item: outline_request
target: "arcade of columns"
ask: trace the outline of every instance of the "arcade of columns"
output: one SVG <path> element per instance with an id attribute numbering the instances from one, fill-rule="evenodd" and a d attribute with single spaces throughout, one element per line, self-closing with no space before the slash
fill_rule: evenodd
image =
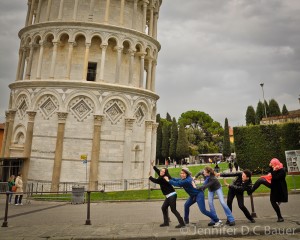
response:
<path id="1" fill-rule="evenodd" d="M 20 156 L 25 158 L 23 169 L 24 181 L 38 179 L 29 176 L 33 147 L 36 128 L 40 123 L 39 116 L 44 89 L 48 87 L 52 91 L 59 82 L 70 89 L 78 87 L 85 87 L 88 92 L 102 87 L 107 93 L 100 97 L 107 100 L 98 102 L 94 100 L 92 130 L 89 178 L 89 189 L 97 189 L 99 178 L 101 155 L 101 143 L 105 137 L 102 132 L 112 127 L 106 123 L 108 118 L 115 124 L 112 112 L 108 105 L 121 108 L 123 103 L 126 110 L 119 110 L 120 118 L 124 118 L 124 132 L 120 133 L 124 138 L 124 148 L 121 174 L 123 179 L 129 179 L 132 174 L 129 165 L 143 162 L 142 177 L 148 176 L 151 160 L 155 159 L 156 139 L 156 102 L 158 97 L 155 93 L 155 78 L 157 54 L 160 48 L 157 38 L 157 28 L 158 14 L 161 1 L 151 0 L 122 0 L 118 1 L 108 0 L 96 0 L 84 1 L 89 3 L 88 13 L 79 17 L 80 0 L 74 0 L 72 14 L 66 14 L 71 10 L 65 7 L 70 1 L 60 0 L 56 17 L 51 10 L 54 6 L 52 0 L 30 0 L 28 4 L 28 10 L 24 29 L 20 31 L 21 44 L 16 78 L 16 82 L 10 85 L 12 92 L 9 107 L 6 116 L 5 132 L 2 153 L 3 157 Z M 57 115 L 56 139 L 51 180 L 52 184 L 52 190 L 58 190 L 63 168 L 66 125 L 70 113 L 69 109 L 75 109 L 78 105 L 71 106 L 72 98 L 66 95 L 66 102 L 57 93 L 56 100 L 60 103 L 53 107 Z M 96 53 L 102 58 L 97 59 L 99 66 L 94 83 L 100 84 L 96 87 L 89 84 L 86 80 L 90 58 L 95 58 L 95 44 L 102 50 Z M 132 107 L 126 103 L 127 99 L 123 96 L 121 103 L 111 105 L 112 101 L 117 101 L 113 96 L 115 92 L 122 93 L 122 87 L 135 101 Z M 30 91 L 37 87 L 42 90 L 32 98 L 23 90 Z M 139 119 L 143 121 L 144 130 L 143 134 L 137 133 L 137 123 Z M 13 141 L 22 144 L 22 154 L 14 150 Z M 74 49 L 82 44 L 84 38 L 85 46 L 83 51 L 74 53 Z M 133 144 L 135 135 L 142 136 L 137 142 L 143 142 L 143 147 L 137 144 Z M 129 22 L 125 11 L 129 4 L 132 9 Z M 82 69 L 73 69 L 76 61 L 81 61 Z M 15 118 L 21 113 L 23 107 L 27 116 L 20 119 Z M 103 16 L 96 15 L 96 7 L 101 8 L 104 12 Z M 25 127 L 18 134 L 18 128 L 22 123 Z M 55 105 L 55 101 L 48 97 L 47 101 Z M 116 13 L 116 2 L 120 4 Z M 82 96 L 74 93 L 74 98 Z M 92 99 L 92 95 L 85 94 Z M 47 7 L 43 8 L 47 1 Z M 66 51 L 62 51 L 66 45 Z M 49 61 L 45 60 L 48 55 Z M 58 67 L 64 64 L 63 68 Z M 112 50 L 108 50 L 111 45 Z"/>

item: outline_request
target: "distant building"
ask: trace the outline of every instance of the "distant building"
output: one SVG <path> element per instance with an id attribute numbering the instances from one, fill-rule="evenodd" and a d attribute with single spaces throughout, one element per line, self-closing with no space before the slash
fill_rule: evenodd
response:
<path id="1" fill-rule="evenodd" d="M 276 116 L 272 117 L 264 118 L 260 121 L 260 124 L 263 125 L 279 124 L 295 122 L 300 123 L 300 109 L 297 110 L 289 111 L 289 114 L 284 116 Z"/>

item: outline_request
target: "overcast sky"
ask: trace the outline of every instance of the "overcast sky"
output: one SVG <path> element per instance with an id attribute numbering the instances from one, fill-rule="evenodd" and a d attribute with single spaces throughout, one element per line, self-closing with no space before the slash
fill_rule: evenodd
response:
<path id="1" fill-rule="evenodd" d="M 288 110 L 295 110 L 300 108 L 298 99 L 300 91 L 300 0 L 163 0 L 159 17 L 158 28 L 158 39 L 162 46 L 158 59 L 156 78 L 156 91 L 160 98 L 158 102 L 158 112 L 164 118 L 167 112 L 177 119 L 184 111 L 193 110 L 205 112 L 223 125 L 226 116 L 231 126 L 245 125 L 245 116 L 247 107 L 251 105 L 256 109 L 257 102 L 262 99 L 262 90 L 260 83 L 264 83 L 265 99 L 268 101 L 273 98 L 279 103 L 280 109 L 285 103 Z M 16 69 L 18 58 L 19 40 L 17 33 L 24 25 L 26 14 L 27 5 L 25 0 L 6 0 L 0 2 L 0 103 L 0 121 L 4 121 L 4 112 L 7 108 L 9 92 L 8 84 L 15 81 Z"/>

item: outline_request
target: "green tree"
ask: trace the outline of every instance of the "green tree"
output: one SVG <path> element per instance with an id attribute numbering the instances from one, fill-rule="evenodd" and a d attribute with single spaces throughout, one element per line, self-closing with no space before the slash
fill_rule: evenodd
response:
<path id="1" fill-rule="evenodd" d="M 157 114 L 156 118 L 156 122 L 158 123 L 157 131 L 157 135 L 156 150 L 156 158 L 159 159 L 160 164 L 162 161 L 162 153 L 161 155 L 162 149 L 162 124 L 160 116 L 160 114 Z"/>
<path id="2" fill-rule="evenodd" d="M 162 129 L 162 134 L 163 138 L 162 139 L 162 149 L 161 153 L 163 158 L 166 159 L 169 157 L 169 150 L 170 138 L 169 123 L 168 121 L 164 121 Z"/>
<path id="3" fill-rule="evenodd" d="M 166 116 L 166 120 L 170 122 L 172 122 L 172 119 L 169 113 L 167 113 Z"/>
<path id="4" fill-rule="evenodd" d="M 277 100 L 271 99 L 269 102 L 269 113 L 268 117 L 279 116 L 281 116 L 281 112 L 278 104 L 276 101 Z"/>
<path id="5" fill-rule="evenodd" d="M 177 159 L 181 159 L 189 156 L 189 144 L 186 136 L 185 129 L 184 125 L 179 125 L 178 140 L 177 142 L 176 155 L 179 158 Z"/>
<path id="6" fill-rule="evenodd" d="M 259 125 L 262 118 L 265 117 L 264 108 L 264 106 L 262 102 L 260 100 L 257 105 L 255 119 L 256 124 Z"/>
<path id="7" fill-rule="evenodd" d="M 231 156 L 231 154 L 230 140 L 229 131 L 228 120 L 226 117 L 225 120 L 224 134 L 223 141 L 223 155 L 225 158 Z"/>
<path id="8" fill-rule="evenodd" d="M 176 149 L 178 138 L 178 127 L 175 117 L 173 117 L 173 119 L 171 129 L 171 136 L 170 145 L 169 154 L 172 160 L 173 159 L 177 159 L 176 156 Z"/>
<path id="9" fill-rule="evenodd" d="M 255 125 L 255 111 L 253 107 L 254 106 L 248 106 L 246 114 L 246 124 L 247 126 L 253 124 L 251 125 Z"/>
<path id="10" fill-rule="evenodd" d="M 284 103 L 282 110 L 282 115 L 287 116 L 285 115 L 289 115 L 289 113 L 287 109 L 285 104 Z"/>

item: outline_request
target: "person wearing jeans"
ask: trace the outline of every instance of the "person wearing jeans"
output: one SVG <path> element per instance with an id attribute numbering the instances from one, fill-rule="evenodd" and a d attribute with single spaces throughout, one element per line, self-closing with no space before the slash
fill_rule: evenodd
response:
<path id="1" fill-rule="evenodd" d="M 200 210 L 204 215 L 208 216 L 211 220 L 211 221 L 216 223 L 219 222 L 219 218 L 217 216 L 215 212 L 213 212 L 206 210 L 204 193 L 202 190 L 198 190 L 192 177 L 191 178 L 191 174 L 188 169 L 184 168 L 181 170 L 180 177 L 182 178 L 175 178 L 169 179 L 168 177 L 164 177 L 170 184 L 174 186 L 183 187 L 185 191 L 189 194 L 190 197 L 187 200 L 184 206 L 184 219 L 187 225 L 189 222 L 189 209 L 192 204 L 197 203 Z"/>
<path id="2" fill-rule="evenodd" d="M 217 178 L 215 177 L 215 173 L 213 169 L 210 167 L 205 167 L 204 169 L 200 174 L 204 175 L 205 180 L 204 184 L 202 186 L 196 187 L 199 189 L 204 191 L 207 187 L 208 189 L 208 200 L 211 213 L 212 212 L 216 212 L 214 205 L 214 197 L 215 193 L 216 193 L 222 206 L 227 217 L 228 225 L 233 226 L 235 225 L 235 220 L 233 216 L 231 211 L 225 202 L 223 193 L 221 185 Z M 212 222 L 208 223 L 208 226 L 220 225 L 223 224 L 219 221 L 220 222 Z M 195 175 L 199 177 L 199 174 Z"/>

